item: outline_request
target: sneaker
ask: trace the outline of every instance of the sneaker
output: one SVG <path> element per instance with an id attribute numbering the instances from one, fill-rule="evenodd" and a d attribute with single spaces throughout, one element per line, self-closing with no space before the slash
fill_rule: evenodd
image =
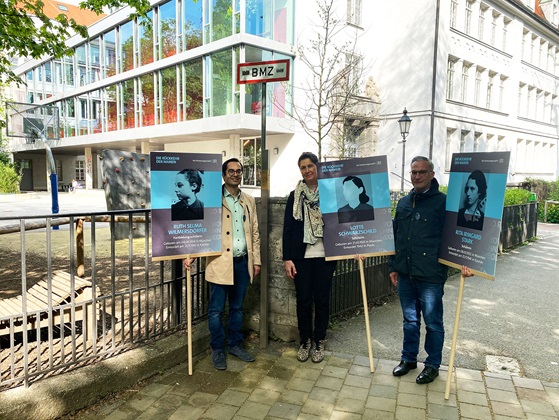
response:
<path id="1" fill-rule="evenodd" d="M 227 368 L 226 358 L 225 353 L 223 349 L 215 349 L 217 350 L 212 350 L 212 359 L 213 367 L 218 370 L 226 370 Z"/>
<path id="2" fill-rule="evenodd" d="M 297 360 L 301 362 L 304 362 L 308 360 L 310 354 L 311 344 L 311 340 L 307 338 L 307 341 L 301 345 L 298 351 L 297 356 Z"/>
<path id="3" fill-rule="evenodd" d="M 229 354 L 231 354 L 239 358 L 240 359 L 245 362 L 253 362 L 255 361 L 255 357 L 243 348 L 239 346 L 234 346 L 230 348 L 229 349 Z"/>
<path id="4" fill-rule="evenodd" d="M 311 358 L 312 362 L 317 363 L 321 363 L 324 359 L 324 340 L 320 340 L 315 343 L 315 347 L 312 349 L 311 354 Z"/>

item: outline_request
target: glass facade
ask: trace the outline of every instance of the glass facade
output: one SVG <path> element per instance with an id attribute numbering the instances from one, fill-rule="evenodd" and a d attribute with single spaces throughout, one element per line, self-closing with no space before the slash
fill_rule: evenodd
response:
<path id="1" fill-rule="evenodd" d="M 288 44 L 293 44 L 293 0 L 172 0 L 157 5 L 148 13 L 153 23 L 148 28 L 135 21 L 125 21 L 75 47 L 75 56 L 45 62 L 25 74 L 27 85 L 25 94 L 27 102 L 35 102 L 58 95 L 63 97 L 56 104 L 60 111 L 61 124 L 60 137 L 70 137 L 241 113 L 261 114 L 261 84 L 237 85 L 235 75 L 237 63 L 292 58 L 285 55 L 244 44 L 233 45 L 221 50 L 208 52 L 173 65 L 126 78 L 127 73 L 162 60 L 238 33 L 244 28 L 247 33 Z M 268 83 L 266 115 L 284 117 L 287 92 L 285 83 Z M 87 91 L 88 85 L 101 82 L 93 90 Z M 119 75 L 119 81 L 111 82 L 110 78 Z M 72 95 L 78 87 L 81 93 Z"/>

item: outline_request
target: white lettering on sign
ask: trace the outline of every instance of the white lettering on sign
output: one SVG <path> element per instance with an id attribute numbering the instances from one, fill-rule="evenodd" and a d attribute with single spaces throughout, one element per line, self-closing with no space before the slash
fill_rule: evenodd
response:
<path id="1" fill-rule="evenodd" d="M 260 83 L 289 80 L 289 72 L 290 60 L 277 60 L 273 61 L 252 63 L 243 63 L 238 65 L 237 78 L 237 83 L 241 84 L 256 83 Z"/>

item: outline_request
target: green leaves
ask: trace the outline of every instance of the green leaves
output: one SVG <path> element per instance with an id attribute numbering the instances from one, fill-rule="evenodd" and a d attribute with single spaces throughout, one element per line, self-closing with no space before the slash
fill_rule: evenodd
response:
<path id="1" fill-rule="evenodd" d="M 46 55 L 57 58 L 73 54 L 72 49 L 67 48 L 65 42 L 74 32 L 87 39 L 88 35 L 87 28 L 61 13 L 51 20 L 43 11 L 43 2 L 39 0 L 4 0 L 0 4 L 0 78 L 8 82 L 23 83 L 22 79 L 13 73 L 10 57 L 24 57 L 39 58 Z M 132 10 L 131 17 L 141 19 L 139 20 L 149 27 L 151 23 L 146 16 L 151 7 L 148 0 L 88 0 L 80 3 L 80 8 L 90 10 L 98 14 L 102 13 L 110 8 L 115 9 L 130 6 Z"/>

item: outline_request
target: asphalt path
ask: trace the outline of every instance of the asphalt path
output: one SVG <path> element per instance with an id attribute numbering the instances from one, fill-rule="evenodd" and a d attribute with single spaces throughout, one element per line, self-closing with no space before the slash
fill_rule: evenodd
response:
<path id="1" fill-rule="evenodd" d="M 538 227 L 538 240 L 498 256 L 495 280 L 489 280 L 475 276 L 466 280 L 459 323 L 454 366 L 479 370 L 487 370 L 486 356 L 501 356 L 514 359 L 520 364 L 521 376 L 559 383 L 559 225 L 540 223 Z M 402 316 L 397 295 L 385 305 L 371 309 L 369 314 L 373 356 L 391 360 L 399 360 L 402 343 Z M 333 351 L 355 354 L 368 354 L 364 316 L 361 315 L 335 326 L 329 333 L 327 348 Z M 460 280 L 459 274 L 447 280 L 444 297 L 446 337 L 443 352 L 443 364 L 448 366 L 453 333 Z M 418 359 L 424 360 L 426 356 L 422 349 Z"/>

